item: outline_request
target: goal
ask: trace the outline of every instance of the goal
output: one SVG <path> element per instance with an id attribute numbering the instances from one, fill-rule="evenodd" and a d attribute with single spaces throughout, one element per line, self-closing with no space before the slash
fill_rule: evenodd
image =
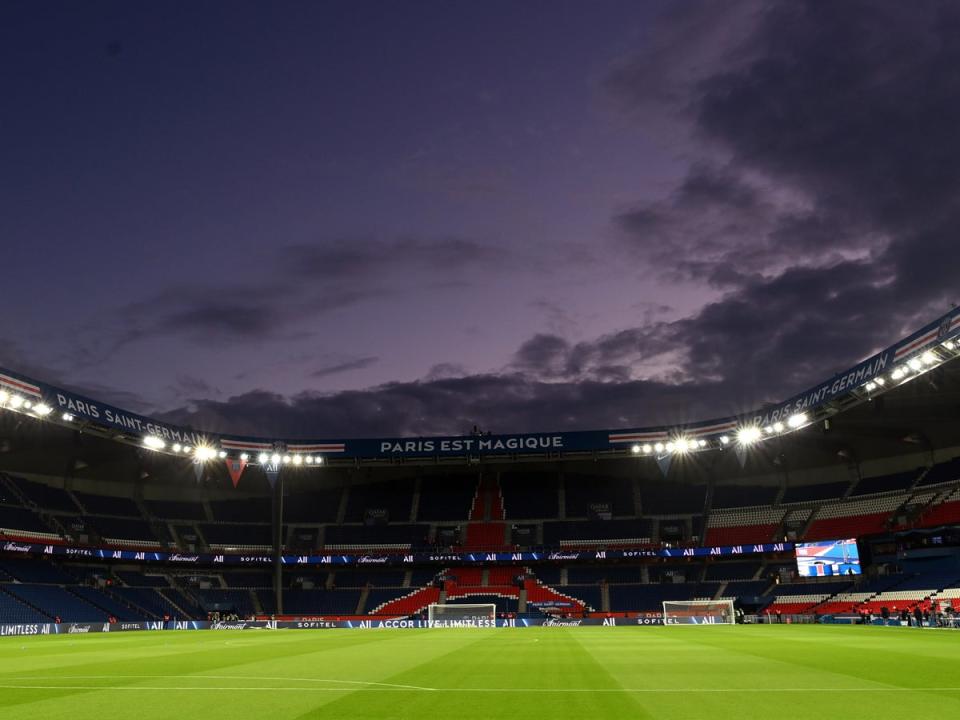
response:
<path id="1" fill-rule="evenodd" d="M 496 604 L 429 604 L 428 613 L 428 625 L 433 628 L 456 627 L 496 627 Z"/>
<path id="2" fill-rule="evenodd" d="M 733 600 L 726 599 L 724 600 L 665 601 L 663 601 L 663 624 L 668 625 L 732 624 L 735 622 L 734 605 Z"/>

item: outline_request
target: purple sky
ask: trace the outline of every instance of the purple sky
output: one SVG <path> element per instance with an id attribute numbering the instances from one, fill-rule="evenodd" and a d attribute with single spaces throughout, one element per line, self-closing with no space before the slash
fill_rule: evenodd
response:
<path id="1" fill-rule="evenodd" d="M 790 394 L 856 361 L 951 307 L 956 297 L 960 176 L 960 9 L 954 3 L 676 3 L 600 2 L 4 3 L 0 9 L 0 234 L 4 247 L 0 365 L 86 391 L 118 404 L 216 430 L 322 436 L 457 432 L 476 424 L 502 431 L 642 425 L 724 415 Z"/>

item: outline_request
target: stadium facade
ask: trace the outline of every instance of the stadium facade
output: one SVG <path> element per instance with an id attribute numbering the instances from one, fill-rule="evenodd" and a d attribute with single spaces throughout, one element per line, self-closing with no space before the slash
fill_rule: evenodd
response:
<path id="1" fill-rule="evenodd" d="M 954 311 L 852 367 L 787 400 L 753 412 L 674 427 L 415 438 L 274 438 L 219 435 L 165 423 L 5 370 L 0 376 L 0 625 L 44 628 L 59 619 L 90 631 L 116 625 L 138 630 L 165 621 L 197 624 L 224 615 L 295 624 L 420 623 L 431 604 L 493 604 L 501 622 L 660 622 L 664 603 L 733 600 L 738 610 L 762 619 L 854 618 L 944 613 L 960 602 L 960 420 L 957 409 L 960 312 Z"/>

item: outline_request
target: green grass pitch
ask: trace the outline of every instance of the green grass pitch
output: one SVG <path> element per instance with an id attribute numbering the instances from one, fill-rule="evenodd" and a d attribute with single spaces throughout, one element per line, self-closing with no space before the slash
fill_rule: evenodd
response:
<path id="1" fill-rule="evenodd" d="M 428 630 L 315 630 L 155 632 L 0 639 L 0 719 L 171 719 L 416 718 L 426 720 L 509 718 L 629 718 L 769 720 L 869 720 L 960 717 L 960 632 L 907 629 L 784 625 L 649 628 L 603 627 Z"/>

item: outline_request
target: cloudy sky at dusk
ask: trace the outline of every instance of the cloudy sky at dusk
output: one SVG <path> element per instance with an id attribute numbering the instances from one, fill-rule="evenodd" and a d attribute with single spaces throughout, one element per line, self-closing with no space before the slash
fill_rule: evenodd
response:
<path id="1" fill-rule="evenodd" d="M 476 424 L 498 431 L 636 426 L 725 415 L 785 397 L 861 359 L 949 309 L 960 296 L 960 5 L 953 2 L 382 2 L 10 2 L 0 5 L 0 236 L 3 248 L 0 326 L 0 365 L 137 410 L 217 431 L 315 437 L 460 432 Z"/>

